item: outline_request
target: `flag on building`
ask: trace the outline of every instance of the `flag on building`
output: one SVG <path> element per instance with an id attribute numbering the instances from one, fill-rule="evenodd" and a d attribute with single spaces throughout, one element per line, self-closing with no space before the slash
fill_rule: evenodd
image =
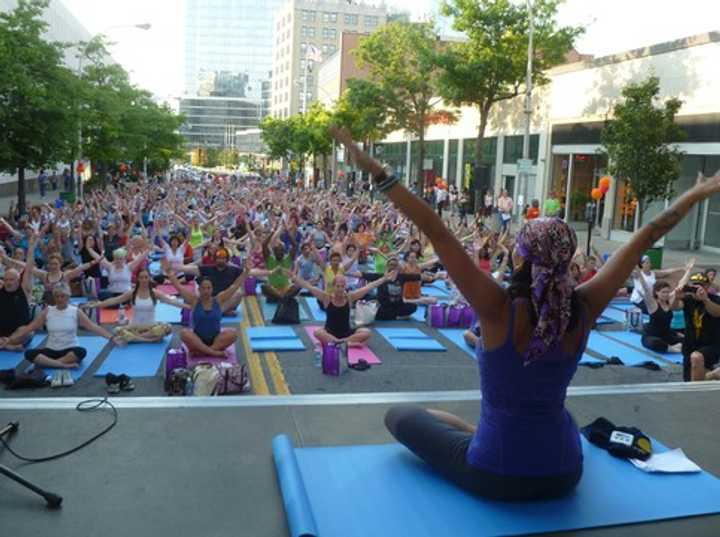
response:
<path id="1" fill-rule="evenodd" d="M 319 63 L 322 61 L 322 55 L 320 49 L 313 44 L 309 44 L 306 53 L 306 57 L 308 61 L 313 61 Z"/>

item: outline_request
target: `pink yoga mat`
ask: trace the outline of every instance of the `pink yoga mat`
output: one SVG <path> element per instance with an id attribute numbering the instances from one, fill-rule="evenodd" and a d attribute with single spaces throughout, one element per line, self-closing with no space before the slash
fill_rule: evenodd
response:
<path id="1" fill-rule="evenodd" d="M 166 294 L 171 295 L 177 295 L 179 294 L 177 290 L 173 285 L 169 284 L 164 284 L 156 287 L 157 290 Z M 191 283 L 193 284 L 189 284 L 182 286 L 190 290 L 188 291 L 194 292 L 196 288 L 195 283 Z"/>
<path id="2" fill-rule="evenodd" d="M 226 356 L 222 358 L 216 357 L 188 356 L 187 363 L 188 368 L 191 368 L 203 363 L 216 365 L 222 362 L 226 362 L 234 365 L 238 364 L 236 353 L 235 346 L 233 343 L 225 352 Z"/>
<path id="3" fill-rule="evenodd" d="M 364 345 L 360 347 L 354 347 L 348 346 L 348 360 L 349 364 L 353 365 L 357 363 L 362 359 L 371 365 L 375 365 L 383 363 L 381 360 L 368 346 Z M 315 346 L 319 346 L 320 342 L 315 336 L 315 331 L 321 328 L 320 326 L 306 326 L 305 330 Z"/>

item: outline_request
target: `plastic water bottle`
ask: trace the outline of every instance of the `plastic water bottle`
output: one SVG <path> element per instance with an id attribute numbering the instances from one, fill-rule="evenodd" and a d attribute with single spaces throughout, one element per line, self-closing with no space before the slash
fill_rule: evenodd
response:
<path id="1" fill-rule="evenodd" d="M 119 325 L 123 325 L 127 324 L 128 321 L 126 315 L 126 311 L 124 307 L 121 307 L 119 311 L 118 319 L 118 323 Z"/>
<path id="2" fill-rule="evenodd" d="M 314 365 L 316 368 L 320 368 L 322 364 L 322 353 L 319 347 L 316 347 L 314 353 Z"/>

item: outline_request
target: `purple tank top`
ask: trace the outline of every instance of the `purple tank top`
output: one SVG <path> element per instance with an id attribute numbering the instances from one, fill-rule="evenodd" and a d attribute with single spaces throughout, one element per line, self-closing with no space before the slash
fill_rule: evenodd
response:
<path id="1" fill-rule="evenodd" d="M 476 432 L 465 456 L 470 465 L 495 474 L 521 476 L 548 476 L 574 472 L 583 461 L 578 428 L 564 405 L 567 387 L 575 373 L 578 362 L 584 351 L 586 341 L 582 344 L 577 356 L 564 355 L 559 345 L 549 351 L 559 359 L 535 362 L 525 366 L 523 356 L 514 348 L 513 339 L 515 308 L 514 302 L 511 307 L 510 328 L 506 341 L 496 350 L 485 352 L 479 344 L 477 354 L 481 380 L 481 415 Z"/>

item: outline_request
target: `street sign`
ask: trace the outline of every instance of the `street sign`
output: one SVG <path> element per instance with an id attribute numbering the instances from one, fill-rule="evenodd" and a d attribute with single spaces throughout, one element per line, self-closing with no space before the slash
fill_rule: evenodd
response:
<path id="1" fill-rule="evenodd" d="M 527 174 L 527 175 L 531 174 L 533 163 L 532 159 L 518 159 L 517 164 L 517 170 L 519 174 Z"/>

